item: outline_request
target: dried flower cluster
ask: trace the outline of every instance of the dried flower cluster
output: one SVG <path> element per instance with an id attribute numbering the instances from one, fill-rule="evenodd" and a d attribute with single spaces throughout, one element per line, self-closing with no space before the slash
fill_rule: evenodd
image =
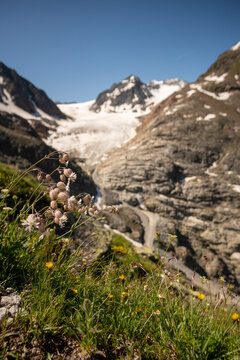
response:
<path id="1" fill-rule="evenodd" d="M 51 174 L 46 174 L 39 169 L 34 169 L 38 171 L 37 175 L 37 179 L 40 183 L 44 181 L 48 183 L 48 191 L 50 199 L 50 206 L 44 214 L 40 214 L 34 209 L 32 210 L 32 214 L 28 215 L 27 219 L 23 221 L 23 225 L 28 232 L 32 231 L 32 229 L 37 229 L 43 236 L 48 234 L 47 225 L 48 220 L 52 220 L 53 223 L 59 225 L 62 229 L 68 221 L 68 217 L 67 213 L 75 211 L 80 214 L 84 214 L 92 216 L 97 212 L 97 209 L 93 202 L 95 198 L 88 194 L 79 194 L 78 199 L 74 196 L 70 194 L 70 187 L 71 183 L 76 182 L 77 176 L 68 165 L 69 163 L 69 154 L 65 153 L 59 153 L 59 161 L 60 165 L 56 170 L 59 175 L 59 182 L 53 183 Z"/>

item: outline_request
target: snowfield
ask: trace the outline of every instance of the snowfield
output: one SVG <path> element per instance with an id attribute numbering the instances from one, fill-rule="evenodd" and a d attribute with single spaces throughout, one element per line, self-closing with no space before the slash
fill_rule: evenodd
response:
<path id="1" fill-rule="evenodd" d="M 46 142 L 48 144 L 60 151 L 65 151 L 74 156 L 86 160 L 86 164 L 93 166 L 99 163 L 105 154 L 114 148 L 120 146 L 125 142 L 134 137 L 136 133 L 135 129 L 140 123 L 132 111 L 121 113 L 110 113 L 101 111 L 100 113 L 96 113 L 89 110 L 89 107 L 93 104 L 94 100 L 88 102 L 82 103 L 62 104 L 58 105 L 61 111 L 67 115 L 70 119 L 58 121 L 59 126 L 50 135 Z"/>

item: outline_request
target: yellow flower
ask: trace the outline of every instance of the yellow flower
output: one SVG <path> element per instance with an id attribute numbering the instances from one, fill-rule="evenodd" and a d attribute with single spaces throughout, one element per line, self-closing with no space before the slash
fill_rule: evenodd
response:
<path id="1" fill-rule="evenodd" d="M 206 314 L 209 310 L 207 308 L 203 310 L 206 312 Z"/>
<path id="2" fill-rule="evenodd" d="M 139 313 L 141 312 L 141 308 L 140 307 L 136 307 L 136 312 Z"/>
<path id="3" fill-rule="evenodd" d="M 85 267 L 87 266 L 87 262 L 85 260 L 83 263 L 84 268 Z"/>
<path id="4" fill-rule="evenodd" d="M 112 299 L 113 297 L 113 295 L 109 293 L 108 296 L 109 299 Z"/>
<path id="5" fill-rule="evenodd" d="M 205 295 L 201 293 L 199 293 L 197 297 L 198 297 L 199 300 L 203 300 L 205 297 Z"/>
<path id="6" fill-rule="evenodd" d="M 119 278 L 120 280 L 124 281 L 125 280 L 125 276 L 124 275 L 120 275 Z"/>
<path id="7" fill-rule="evenodd" d="M 160 310 L 156 310 L 155 313 L 155 315 L 159 316 L 160 314 Z"/>
<path id="8" fill-rule="evenodd" d="M 149 291 L 149 287 L 146 283 L 146 285 L 144 285 L 144 291 Z"/>
<path id="9" fill-rule="evenodd" d="M 53 262 L 51 261 L 49 262 L 48 262 L 45 264 L 48 269 L 51 269 L 53 266 Z"/>
<path id="10" fill-rule="evenodd" d="M 236 313 L 234 313 L 232 316 L 232 320 L 236 321 L 237 319 L 238 321 L 239 315 Z"/>
<path id="11" fill-rule="evenodd" d="M 122 298 L 124 298 L 124 299 L 128 297 L 128 293 L 126 292 L 122 292 Z"/>
<path id="12" fill-rule="evenodd" d="M 220 276 L 219 279 L 219 281 L 223 283 L 226 282 L 226 281 L 223 276 Z"/>
<path id="13" fill-rule="evenodd" d="M 166 297 L 164 295 L 160 294 L 157 296 L 161 299 L 164 299 Z"/>
<path id="14" fill-rule="evenodd" d="M 77 294 L 78 292 L 78 290 L 73 288 L 71 290 L 75 293 Z"/>

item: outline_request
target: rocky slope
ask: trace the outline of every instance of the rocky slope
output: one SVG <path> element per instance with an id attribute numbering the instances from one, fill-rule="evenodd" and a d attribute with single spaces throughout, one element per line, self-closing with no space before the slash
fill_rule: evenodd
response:
<path id="1" fill-rule="evenodd" d="M 0 161 L 6 163 L 14 165 L 21 169 L 26 169 L 31 165 L 43 158 L 46 155 L 50 154 L 55 149 L 45 144 L 37 133 L 28 122 L 28 121 L 16 115 L 0 111 Z M 88 192 L 94 196 L 96 193 L 96 188 L 91 177 L 77 165 L 73 159 L 70 164 L 71 167 L 77 175 L 77 181 L 73 184 L 71 188 L 75 194 L 82 192 Z M 38 165 L 42 170 L 48 173 L 56 169 L 59 165 L 57 154 L 53 159 L 42 162 Z"/>
<path id="2" fill-rule="evenodd" d="M 222 54 L 206 73 L 200 76 L 195 83 L 189 84 L 156 106 L 150 114 L 146 116 L 134 139 L 111 152 L 107 160 L 98 167 L 96 175 L 101 181 L 102 188 L 106 190 L 108 195 L 105 200 L 111 202 L 121 202 L 142 211 L 158 214 L 156 230 L 161 232 L 160 247 L 166 247 L 169 232 L 179 237 L 172 247 L 172 252 L 188 266 L 197 270 L 200 274 L 215 278 L 221 275 L 236 286 L 236 290 L 240 292 L 240 270 L 239 266 L 240 256 L 240 42 L 231 49 Z M 150 246 L 157 247 L 155 238 Z"/>
<path id="3" fill-rule="evenodd" d="M 156 103 L 160 102 L 174 92 L 180 89 L 186 85 L 186 82 L 176 79 L 171 79 L 163 81 L 153 81 L 149 83 L 143 83 L 138 77 L 131 75 L 119 83 L 112 84 L 111 88 L 99 94 L 95 102 L 91 106 L 90 110 L 97 112 L 105 111 L 110 112 L 125 112 L 130 110 L 136 113 L 149 112 Z"/>
<path id="4" fill-rule="evenodd" d="M 53 101 L 49 99 L 45 92 L 35 87 L 32 83 L 20 76 L 18 74 L 15 70 L 9 68 L 0 61 L 0 111 L 4 111 L 9 113 L 13 113 L 31 121 L 31 124 L 42 134 L 46 135 L 46 130 L 51 125 L 56 125 L 56 120 L 67 118 L 59 109 Z"/>

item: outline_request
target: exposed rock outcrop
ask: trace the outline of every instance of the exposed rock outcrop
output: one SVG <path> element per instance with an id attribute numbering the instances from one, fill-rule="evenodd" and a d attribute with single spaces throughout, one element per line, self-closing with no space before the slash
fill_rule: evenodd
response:
<path id="1" fill-rule="evenodd" d="M 176 234 L 178 238 L 173 245 L 175 254 L 190 267 L 209 277 L 217 277 L 221 275 L 236 286 L 236 290 L 240 292 L 240 270 L 239 265 L 240 249 L 240 60 L 240 43 L 220 56 L 216 62 L 196 82 L 186 86 L 156 106 L 139 127 L 136 137 L 122 147 L 111 152 L 108 158 L 98 169 L 98 177 L 104 177 L 104 185 L 108 192 L 113 191 L 121 201 L 146 209 L 159 214 L 160 218 L 157 228 L 161 233 L 161 245 L 165 246 L 168 232 Z"/>

